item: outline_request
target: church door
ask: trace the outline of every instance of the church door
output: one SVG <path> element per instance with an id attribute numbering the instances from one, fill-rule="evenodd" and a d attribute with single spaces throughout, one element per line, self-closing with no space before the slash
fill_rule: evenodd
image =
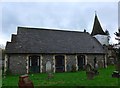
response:
<path id="1" fill-rule="evenodd" d="M 60 55 L 56 56 L 55 57 L 55 64 L 56 72 L 64 72 L 65 70 L 65 60 L 64 56 Z"/>
<path id="2" fill-rule="evenodd" d="M 85 62 L 85 56 L 83 55 L 79 55 L 77 56 L 78 66 L 78 70 L 84 70 Z"/>
<path id="3" fill-rule="evenodd" d="M 39 73 L 40 71 L 40 56 L 34 55 L 33 56 L 29 56 L 29 72 L 32 73 Z"/>

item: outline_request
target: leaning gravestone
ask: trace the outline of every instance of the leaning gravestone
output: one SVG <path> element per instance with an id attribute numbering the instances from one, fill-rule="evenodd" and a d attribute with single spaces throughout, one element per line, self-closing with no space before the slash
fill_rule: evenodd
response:
<path id="1" fill-rule="evenodd" d="M 90 64 L 87 64 L 85 67 L 86 72 L 87 72 L 91 71 L 92 67 Z"/>
<path id="2" fill-rule="evenodd" d="M 94 78 L 94 71 L 92 70 L 92 66 L 89 64 L 88 63 L 85 67 L 87 79 L 88 79 L 90 80 Z"/>

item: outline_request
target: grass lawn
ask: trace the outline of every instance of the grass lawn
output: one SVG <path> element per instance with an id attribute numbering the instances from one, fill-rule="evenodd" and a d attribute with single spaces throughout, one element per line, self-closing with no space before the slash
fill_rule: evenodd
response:
<path id="1" fill-rule="evenodd" d="M 106 68 L 99 69 L 99 75 L 94 77 L 94 79 L 93 80 L 89 80 L 87 79 L 85 71 L 71 72 L 60 73 L 56 73 L 54 74 L 54 78 L 53 78 L 49 80 L 47 78 L 47 74 L 43 73 L 37 74 L 32 74 L 34 75 L 30 74 L 29 76 L 30 78 L 33 82 L 35 87 L 40 86 L 118 86 L 118 78 L 112 78 L 111 75 L 114 70 L 115 70 L 114 67 L 115 66 L 109 66 L 109 67 L 105 69 Z M 5 78 L 3 78 L 3 87 L 6 86 L 18 86 L 19 76 L 17 75 L 15 76 L 8 76 Z"/>

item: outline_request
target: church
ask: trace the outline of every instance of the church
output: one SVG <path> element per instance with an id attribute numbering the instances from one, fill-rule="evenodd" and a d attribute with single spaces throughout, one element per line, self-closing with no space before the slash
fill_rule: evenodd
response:
<path id="1" fill-rule="evenodd" d="M 71 71 L 73 65 L 75 66 L 77 71 L 79 71 L 83 70 L 85 65 L 88 63 L 92 66 L 95 67 L 93 66 L 97 63 L 100 68 L 102 67 L 103 68 L 107 67 L 107 59 L 106 52 L 103 46 L 104 44 L 108 45 L 108 37 L 104 31 L 103 30 L 98 19 L 97 15 L 95 14 L 93 29 L 91 34 L 85 31 L 81 32 L 77 31 L 72 31 L 62 30 L 52 29 L 36 28 L 22 27 L 18 27 L 17 32 L 17 34 L 12 34 L 11 38 L 11 42 L 7 42 L 5 50 L 5 60 L 4 69 L 5 73 L 8 69 L 12 74 L 20 74 L 39 73 L 43 73 L 47 72 L 48 63 L 50 68 L 52 72 L 66 72 Z"/>

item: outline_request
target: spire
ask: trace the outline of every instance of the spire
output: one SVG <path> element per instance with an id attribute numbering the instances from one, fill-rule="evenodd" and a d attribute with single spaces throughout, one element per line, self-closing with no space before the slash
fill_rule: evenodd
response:
<path id="1" fill-rule="evenodd" d="M 95 10 L 95 15 L 93 28 L 91 35 L 93 36 L 98 34 L 105 35 L 106 35 L 102 28 L 97 16 L 96 12 Z"/>
<path id="2" fill-rule="evenodd" d="M 95 16 L 97 16 L 97 11 L 95 11 Z"/>

